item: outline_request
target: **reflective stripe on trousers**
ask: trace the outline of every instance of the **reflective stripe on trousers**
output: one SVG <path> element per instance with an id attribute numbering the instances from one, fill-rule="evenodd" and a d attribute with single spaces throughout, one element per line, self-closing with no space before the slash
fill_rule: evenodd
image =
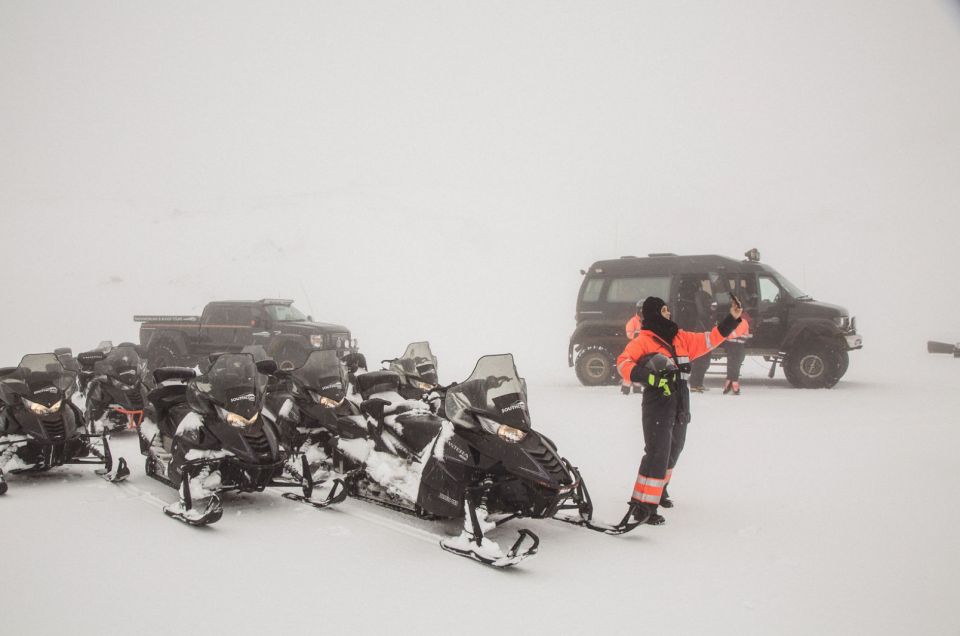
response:
<path id="1" fill-rule="evenodd" d="M 645 476 L 639 473 L 638 475 L 633 494 L 633 499 L 640 502 L 658 505 L 661 498 L 663 490 L 667 483 L 667 479 L 659 479 Z"/>

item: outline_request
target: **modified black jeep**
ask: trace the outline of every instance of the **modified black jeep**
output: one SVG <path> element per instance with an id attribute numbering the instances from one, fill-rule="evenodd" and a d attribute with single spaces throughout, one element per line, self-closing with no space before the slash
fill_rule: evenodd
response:
<path id="1" fill-rule="evenodd" d="M 646 259 L 631 256 L 596 262 L 586 272 L 578 296 L 576 314 L 577 325 L 569 343 L 568 360 L 583 385 L 591 386 L 618 383 L 615 361 L 627 343 L 625 324 L 636 311 L 636 304 L 648 296 L 656 296 L 666 300 L 681 328 L 693 331 L 709 330 L 717 320 L 729 311 L 731 293 L 737 294 L 750 318 L 752 337 L 747 342 L 746 355 L 761 356 L 771 364 L 770 378 L 779 363 L 791 385 L 802 388 L 828 388 L 834 386 L 848 369 L 848 351 L 862 348 L 862 338 L 856 331 L 855 319 L 843 307 L 815 301 L 770 266 L 759 262 L 759 252 L 754 249 L 747 252 L 743 261 L 714 255 L 680 256 L 673 254 L 650 254 Z M 713 359 L 723 358 L 724 350 L 722 345 L 710 354 Z"/>

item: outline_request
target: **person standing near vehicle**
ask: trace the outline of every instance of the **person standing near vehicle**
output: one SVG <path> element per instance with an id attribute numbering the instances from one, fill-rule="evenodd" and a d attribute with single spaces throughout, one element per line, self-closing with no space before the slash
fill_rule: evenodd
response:
<path id="1" fill-rule="evenodd" d="M 645 448 L 630 502 L 631 513 L 636 521 L 657 525 L 665 522 L 657 512 L 685 441 L 686 429 L 690 420 L 689 395 L 686 378 L 690 370 L 690 361 L 708 354 L 736 329 L 741 322 L 742 308 L 736 297 L 732 297 L 730 312 L 712 331 L 698 333 L 681 330 L 671 319 L 670 310 L 662 299 L 649 296 L 642 304 L 643 327 L 639 335 L 629 342 L 617 361 L 618 372 L 625 381 L 644 383 L 642 419 Z"/>
<path id="2" fill-rule="evenodd" d="M 643 299 L 637 301 L 635 314 L 628 321 L 625 326 L 625 332 L 628 340 L 632 340 L 639 335 L 642 326 L 641 311 Z M 634 384 L 627 380 L 622 380 L 621 387 L 621 393 L 624 395 L 629 395 L 632 384 L 635 393 L 643 392 L 640 385 Z"/>
<path id="3" fill-rule="evenodd" d="M 712 296 L 703 289 L 699 281 L 695 279 L 685 279 L 681 281 L 678 297 L 677 325 L 685 331 L 702 332 L 712 327 L 715 323 L 714 315 L 715 303 Z M 704 385 L 704 377 L 710 365 L 710 356 L 703 356 L 691 361 L 691 369 L 689 379 L 689 390 L 700 393 L 708 390 Z"/>
<path id="4" fill-rule="evenodd" d="M 742 315 L 742 321 L 728 339 L 723 344 L 726 354 L 726 378 L 723 389 L 723 394 L 726 395 L 732 391 L 733 395 L 740 395 L 740 370 L 745 357 L 746 342 L 752 335 L 749 328 L 750 317 L 745 311 Z"/>

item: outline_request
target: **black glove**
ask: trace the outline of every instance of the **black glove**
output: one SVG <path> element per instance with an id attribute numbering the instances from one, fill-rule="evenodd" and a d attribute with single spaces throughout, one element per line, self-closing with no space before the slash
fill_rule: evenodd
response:
<path id="1" fill-rule="evenodd" d="M 735 318 L 729 314 L 716 326 L 721 336 L 725 338 L 735 330 L 742 320 L 742 318 Z"/>

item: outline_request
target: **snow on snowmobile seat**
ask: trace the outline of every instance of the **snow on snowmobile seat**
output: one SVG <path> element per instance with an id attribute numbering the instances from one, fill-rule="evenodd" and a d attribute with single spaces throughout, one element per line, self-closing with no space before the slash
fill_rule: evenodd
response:
<path id="1" fill-rule="evenodd" d="M 396 417 L 396 421 L 402 430 L 401 438 L 409 447 L 419 453 L 439 434 L 442 428 L 442 420 L 433 414 L 425 413 L 404 413 Z"/>
<path id="2" fill-rule="evenodd" d="M 158 385 L 162 385 L 168 381 L 188 382 L 196 377 L 196 373 L 194 369 L 185 367 L 161 367 L 153 371 L 154 379 Z"/>
<path id="3" fill-rule="evenodd" d="M 369 399 L 373 394 L 387 392 L 397 392 L 400 384 L 400 378 L 398 374 L 388 371 L 373 371 L 356 376 L 356 383 L 362 398 L 365 400 Z"/>

